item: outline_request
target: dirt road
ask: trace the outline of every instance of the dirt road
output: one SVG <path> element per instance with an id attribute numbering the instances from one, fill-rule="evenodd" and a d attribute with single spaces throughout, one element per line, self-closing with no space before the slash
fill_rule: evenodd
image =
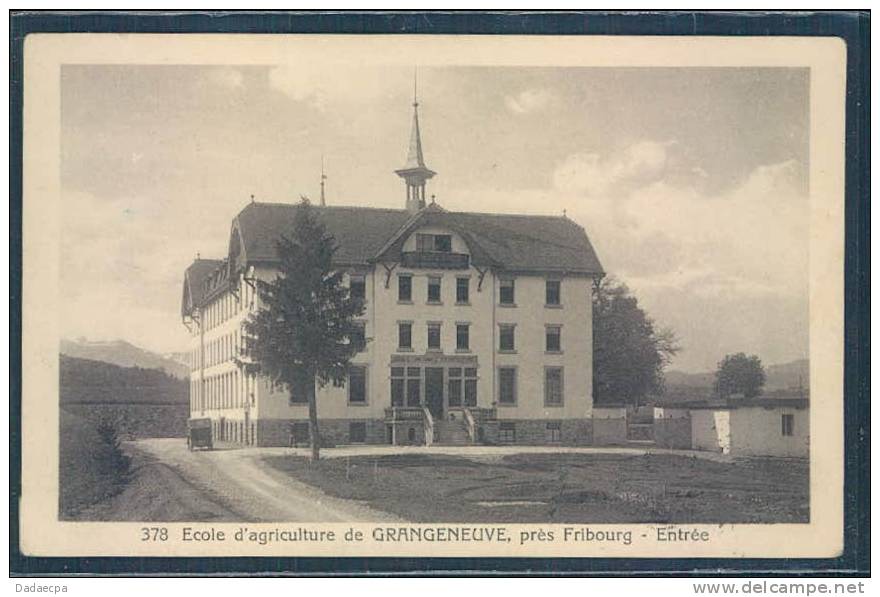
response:
<path id="1" fill-rule="evenodd" d="M 201 493 L 198 507 L 201 513 L 199 520 L 238 520 L 256 522 L 330 522 L 387 521 L 400 520 L 393 516 L 353 501 L 330 497 L 314 487 L 299 482 L 263 462 L 260 451 L 237 449 L 189 452 L 184 439 L 147 439 L 129 443 L 128 448 L 145 456 L 143 467 L 152 467 L 163 472 L 150 471 L 150 478 L 162 477 L 164 487 L 154 489 L 162 493 L 161 500 L 187 504 L 193 502 L 193 492 Z M 138 488 L 139 483 L 137 474 L 132 482 L 133 488 L 116 497 L 114 501 L 124 506 L 127 501 L 135 501 L 131 493 L 150 488 Z M 182 514 L 175 514 L 172 518 L 179 518 Z"/>

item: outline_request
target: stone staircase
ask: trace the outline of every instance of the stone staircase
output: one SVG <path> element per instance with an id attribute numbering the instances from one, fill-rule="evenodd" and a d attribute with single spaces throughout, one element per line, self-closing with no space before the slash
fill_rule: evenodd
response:
<path id="1" fill-rule="evenodd" d="M 434 420 L 434 445 L 455 446 L 462 446 L 471 445 L 471 441 L 465 423 L 459 420 Z"/>

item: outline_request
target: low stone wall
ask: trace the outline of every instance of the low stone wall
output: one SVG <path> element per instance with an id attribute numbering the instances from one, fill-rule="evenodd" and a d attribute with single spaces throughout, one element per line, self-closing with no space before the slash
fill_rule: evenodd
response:
<path id="1" fill-rule="evenodd" d="M 592 419 L 592 433 L 593 445 L 599 446 L 620 445 L 625 445 L 627 442 L 627 412 L 626 407 L 608 406 L 603 407 L 594 407 Z"/>
<path id="2" fill-rule="evenodd" d="M 654 439 L 657 447 L 672 449 L 691 449 L 692 445 L 691 422 L 690 417 L 681 417 L 677 418 L 667 418 L 654 420 Z"/>

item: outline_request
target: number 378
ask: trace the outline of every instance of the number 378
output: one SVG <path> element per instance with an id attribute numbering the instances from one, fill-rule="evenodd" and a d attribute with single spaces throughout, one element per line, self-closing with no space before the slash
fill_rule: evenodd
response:
<path id="1" fill-rule="evenodd" d="M 167 541 L 168 537 L 168 529 L 164 527 L 142 527 L 140 530 L 140 537 L 141 541 Z"/>

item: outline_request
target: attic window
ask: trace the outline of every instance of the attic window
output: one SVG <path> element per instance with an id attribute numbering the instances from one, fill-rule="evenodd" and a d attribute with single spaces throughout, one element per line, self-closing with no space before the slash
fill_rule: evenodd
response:
<path id="1" fill-rule="evenodd" d="M 451 235 L 445 234 L 416 234 L 416 241 L 417 251 L 422 252 L 441 252 L 448 253 L 452 251 L 452 239 Z"/>

